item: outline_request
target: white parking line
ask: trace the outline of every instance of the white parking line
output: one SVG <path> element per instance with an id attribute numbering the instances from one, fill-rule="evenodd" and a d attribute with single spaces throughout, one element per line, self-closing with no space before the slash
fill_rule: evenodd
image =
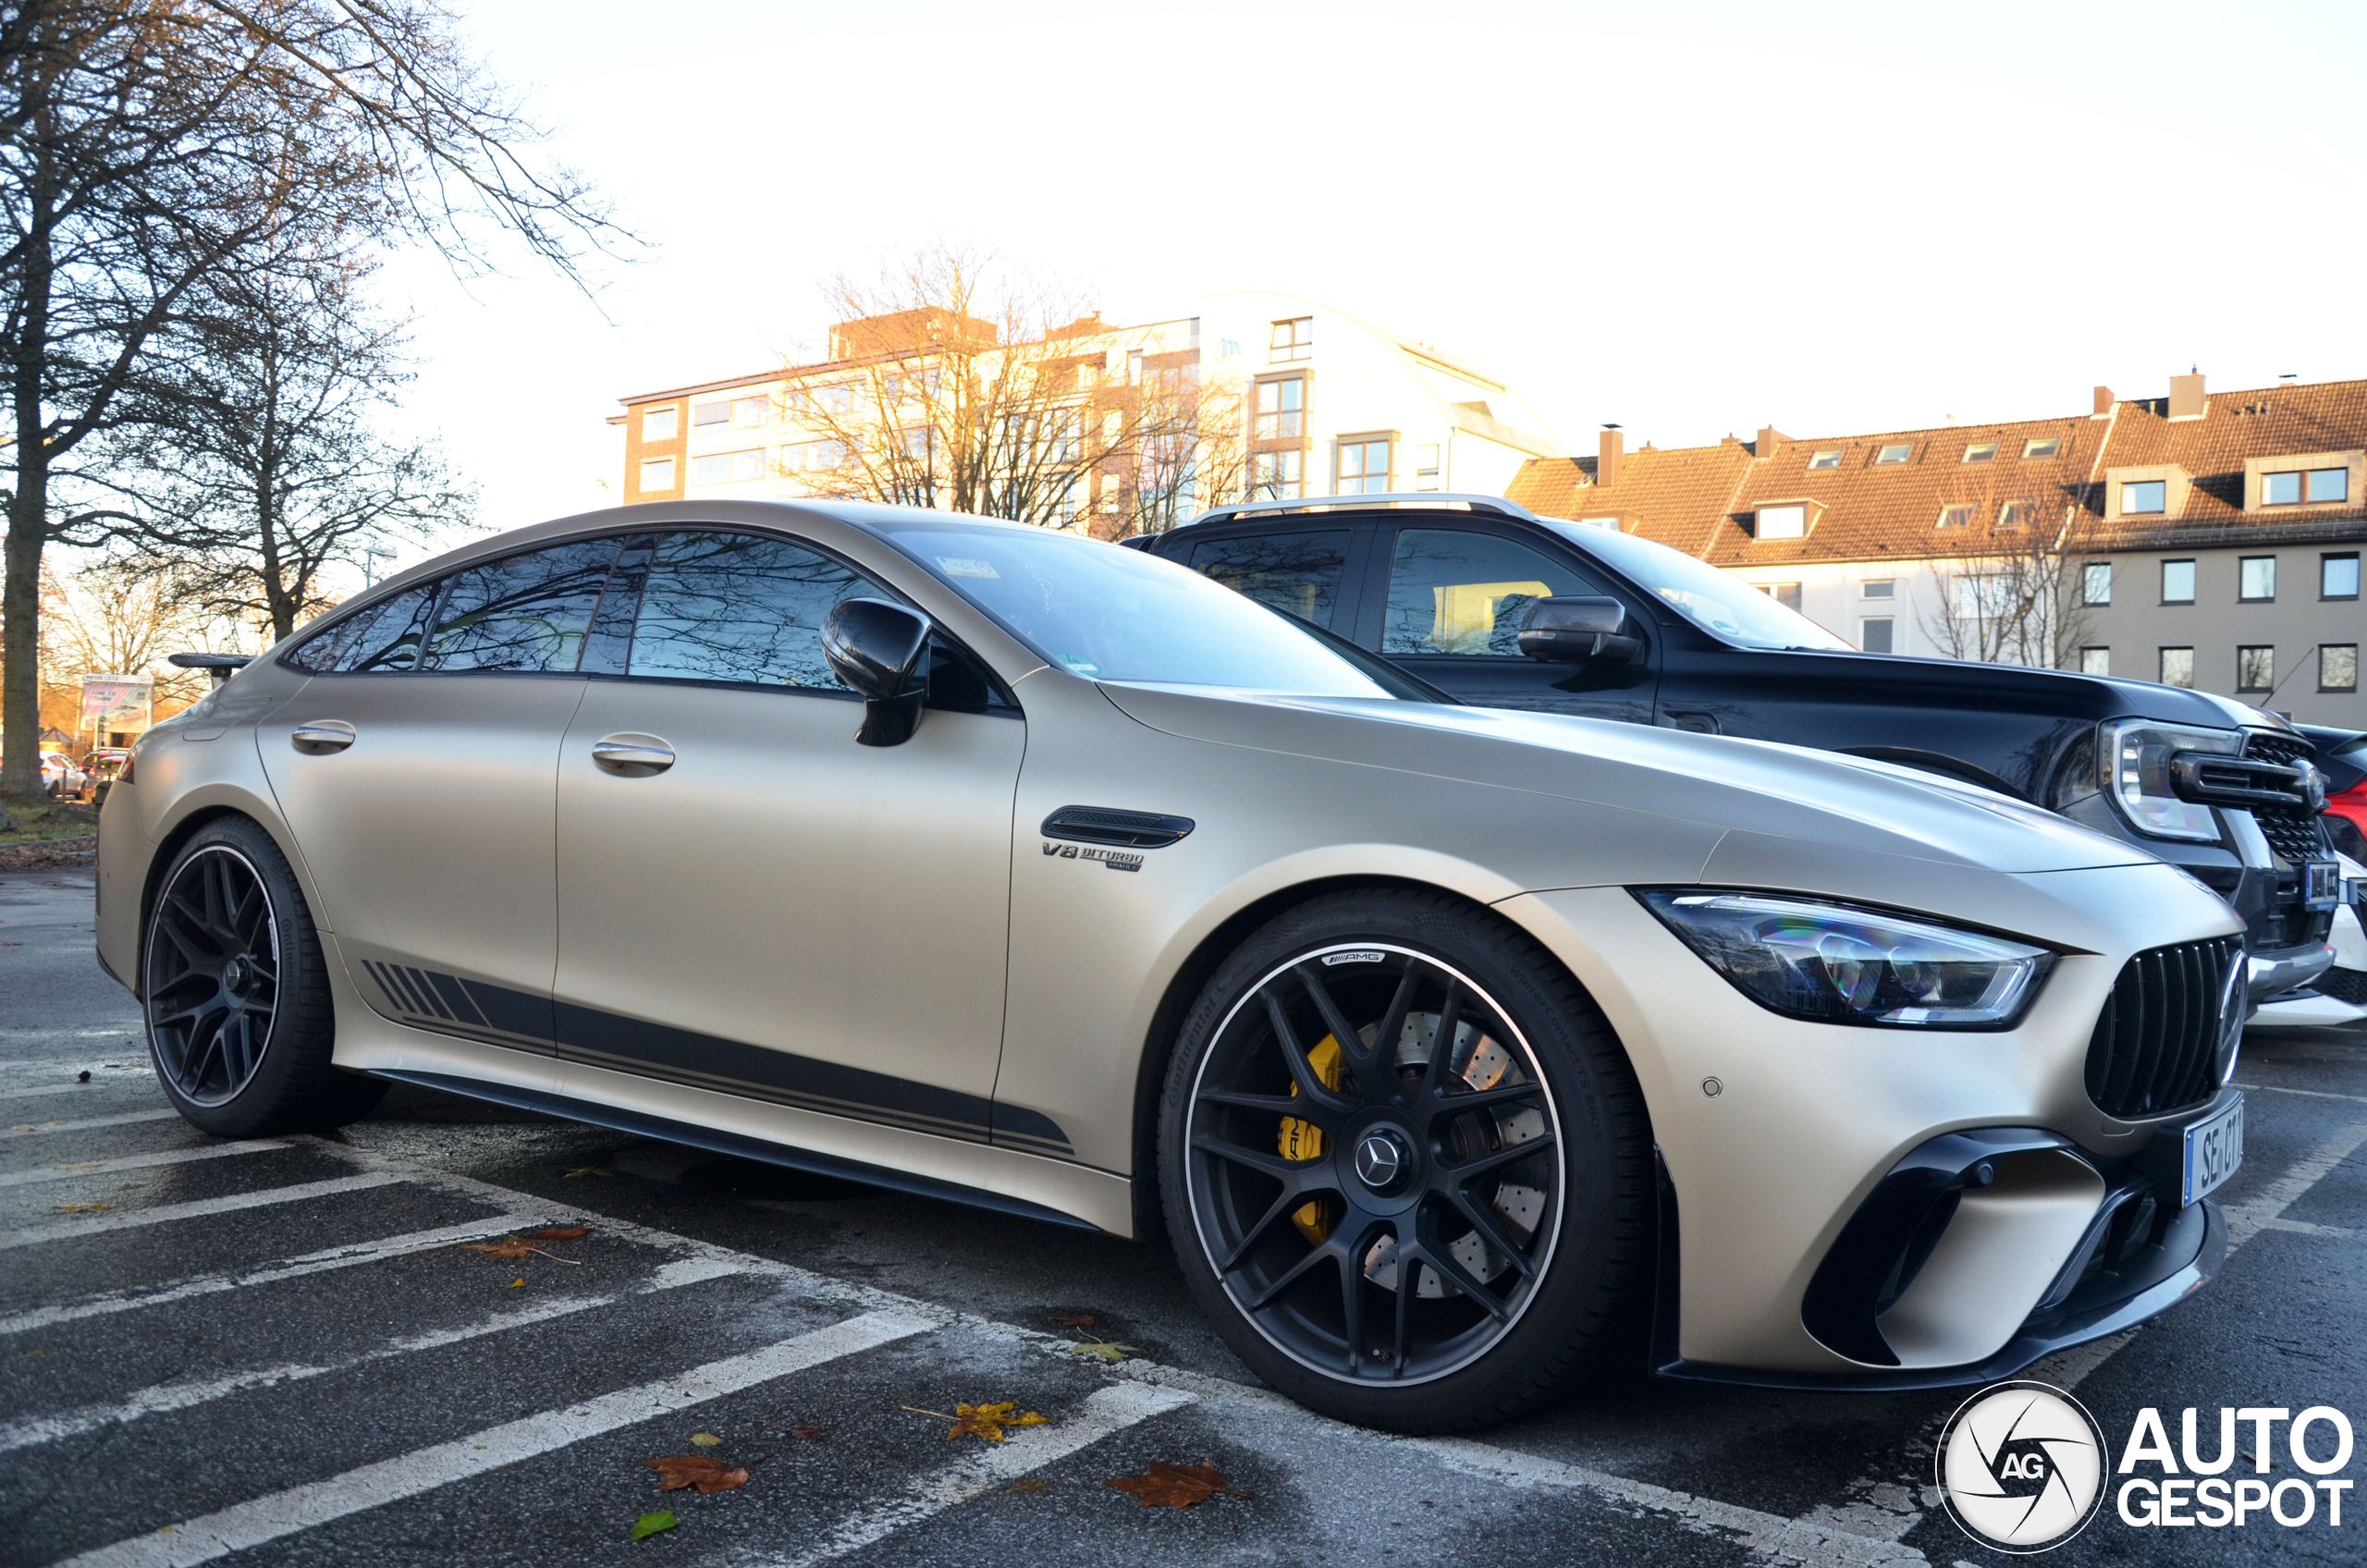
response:
<path id="1" fill-rule="evenodd" d="M 2342 1129 L 2249 1201 L 2228 1205 L 2226 1211 L 2229 1228 L 2228 1249 L 2231 1255 L 2270 1220 L 2280 1217 L 2283 1211 L 2349 1157 L 2367 1139 L 2367 1123 Z"/>
<path id="2" fill-rule="evenodd" d="M 255 1367 L 218 1377 L 153 1385 L 110 1403 L 91 1405 L 56 1415 L 0 1423 L 0 1452 L 57 1440 L 153 1415 L 185 1409 L 251 1390 L 345 1371 L 363 1365 L 451 1345 L 612 1305 L 632 1296 L 676 1289 L 735 1271 L 703 1259 L 666 1265 L 631 1291 L 591 1297 L 562 1297 L 489 1316 L 473 1323 L 396 1339 L 379 1346 L 329 1362 Z"/>
<path id="3" fill-rule="evenodd" d="M 243 1270 L 193 1277 L 143 1289 L 101 1292 L 68 1303 L 35 1308 L 0 1317 L 0 1335 L 16 1334 L 82 1318 L 151 1307 L 205 1294 L 255 1286 L 386 1259 L 544 1223 L 546 1211 L 502 1215 L 327 1249 L 258 1265 Z"/>
<path id="4" fill-rule="evenodd" d="M 50 1168 L 0 1172 L 0 1189 L 185 1163 L 287 1148 L 290 1145 L 283 1139 L 259 1139 L 223 1144 L 198 1145 L 181 1149 L 54 1166 Z"/>
<path id="5" fill-rule="evenodd" d="M 371 1171 L 356 1175 L 174 1204 L 156 1206 L 0 1231 L 0 1250 L 120 1231 L 152 1225 L 399 1183 L 409 1179 L 397 1171 Z"/>
<path id="6" fill-rule="evenodd" d="M 1193 1393 L 1143 1383 L 1122 1383 L 1098 1390 L 1075 1413 L 1052 1425 L 1024 1430 L 920 1479 L 906 1494 L 886 1504 L 848 1514 L 823 1541 L 792 1557 L 763 1560 L 764 1568 L 806 1568 L 853 1552 L 1042 1468 L 1143 1421 L 1195 1403 Z"/>
<path id="7" fill-rule="evenodd" d="M 494 1471 L 605 1433 L 684 1409 L 937 1328 L 938 1318 L 869 1312 L 751 1353 L 712 1362 L 672 1376 L 494 1427 L 242 1503 L 75 1556 L 58 1568 L 190 1568 L 257 1545 Z"/>
<path id="8" fill-rule="evenodd" d="M 2269 1092 L 2310 1097 L 2361 1103 L 2367 1103 L 2367 1096 L 2265 1084 L 2236 1084 L 2247 1093 Z"/>
<path id="9" fill-rule="evenodd" d="M 67 1083 L 24 1088 L 0 1090 L 0 1100 L 26 1098 L 74 1093 L 92 1094 L 99 1088 L 96 1083 Z"/>
<path id="10" fill-rule="evenodd" d="M 38 1124 L 20 1124 L 0 1132 L 0 1141 L 19 1138 L 179 1119 L 179 1113 L 171 1107 L 68 1121 L 54 1121 Z"/>

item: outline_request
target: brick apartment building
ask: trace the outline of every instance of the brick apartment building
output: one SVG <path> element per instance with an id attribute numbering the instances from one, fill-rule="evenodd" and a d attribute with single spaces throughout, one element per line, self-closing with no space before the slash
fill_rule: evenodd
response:
<path id="1" fill-rule="evenodd" d="M 2367 380 L 2214 393 L 2193 374 L 2173 378 L 2167 398 L 2120 400 L 2100 386 L 2087 415 L 1797 440 L 1771 428 L 1710 447 L 1624 451 L 1618 433 L 1605 433 L 1597 458 L 1528 462 L 1506 492 L 1533 510 L 1634 531 L 1736 573 L 1869 650 L 2063 664 L 2100 673 L 2205 689 L 2315 722 L 2367 729 L 2367 700 L 2359 692 L 2360 557 L 2367 534 Z M 2035 648 L 1982 646 L 1979 625 L 2013 585 L 2045 587 L 2054 600 L 2054 623 Z"/>

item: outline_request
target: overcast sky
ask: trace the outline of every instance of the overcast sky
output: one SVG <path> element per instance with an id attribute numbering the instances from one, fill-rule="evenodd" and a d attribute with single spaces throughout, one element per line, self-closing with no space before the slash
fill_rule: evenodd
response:
<path id="1" fill-rule="evenodd" d="M 2367 6 L 2352 4 L 1735 5 L 1092 5 L 479 0 L 462 6 L 470 44 L 553 131 L 551 153 L 593 176 L 645 247 L 635 263 L 602 267 L 598 305 L 528 263 L 461 290 L 434 261 L 399 259 L 388 289 L 419 316 L 408 414 L 483 484 L 483 523 L 502 529 L 615 501 L 621 451 L 616 397 L 763 369 L 825 331 L 819 280 L 940 239 L 990 249 L 1067 278 L 1117 321 L 1181 316 L 1208 289 L 1262 287 L 1306 295 L 1477 361 L 1527 393 L 1574 454 L 1609 420 L 1664 447 L 1773 425 L 1796 436 L 2085 411 L 2092 385 L 2146 397 L 2194 364 L 2219 388 L 2367 375 L 2367 316 L 2361 312 L 2362 129 L 2349 72 L 2367 39 Z"/>

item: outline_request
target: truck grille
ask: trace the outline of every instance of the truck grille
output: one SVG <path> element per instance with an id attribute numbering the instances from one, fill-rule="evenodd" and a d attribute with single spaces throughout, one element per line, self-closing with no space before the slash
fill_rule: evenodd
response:
<path id="1" fill-rule="evenodd" d="M 2287 861 L 2297 864 L 2309 860 L 2329 858 L 2330 845 L 2317 815 L 2298 805 L 2291 807 L 2251 807 L 2252 814 L 2271 846 Z M 2286 765 L 2314 765 L 2314 753 L 2309 742 L 2297 736 L 2254 732 L 2247 739 L 2244 756 Z"/>
<path id="2" fill-rule="evenodd" d="M 2086 1065 L 2086 1085 L 2091 1100 L 2107 1114 L 2123 1119 L 2152 1118 L 2209 1100 L 2220 1077 L 2219 1046 L 2227 1030 L 2222 1008 L 2229 995 L 2229 966 L 2242 962 L 2242 941 L 2233 937 L 2151 949 L 2130 958 L 2118 976 L 2091 1036 Z M 2244 997 L 2238 984 L 2232 1005 L 2241 1010 Z"/>

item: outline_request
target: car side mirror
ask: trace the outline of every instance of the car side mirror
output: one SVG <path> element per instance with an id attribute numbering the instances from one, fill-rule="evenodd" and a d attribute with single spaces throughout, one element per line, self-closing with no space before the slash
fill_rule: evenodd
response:
<path id="1" fill-rule="evenodd" d="M 1641 638 L 1626 633 L 1626 611 L 1621 601 L 1606 595 L 1571 595 L 1541 598 L 1531 604 L 1517 635 L 1522 654 L 1540 661 L 1564 663 L 1630 662 L 1643 650 Z"/>
<path id="2" fill-rule="evenodd" d="M 926 691 L 916 673 L 934 629 L 928 617 L 912 608 L 880 599 L 860 598 L 840 602 L 824 618 L 820 639 L 823 653 L 838 678 L 865 699 L 865 717 L 856 738 L 861 745 L 895 746 L 910 739 L 920 722 Z"/>

